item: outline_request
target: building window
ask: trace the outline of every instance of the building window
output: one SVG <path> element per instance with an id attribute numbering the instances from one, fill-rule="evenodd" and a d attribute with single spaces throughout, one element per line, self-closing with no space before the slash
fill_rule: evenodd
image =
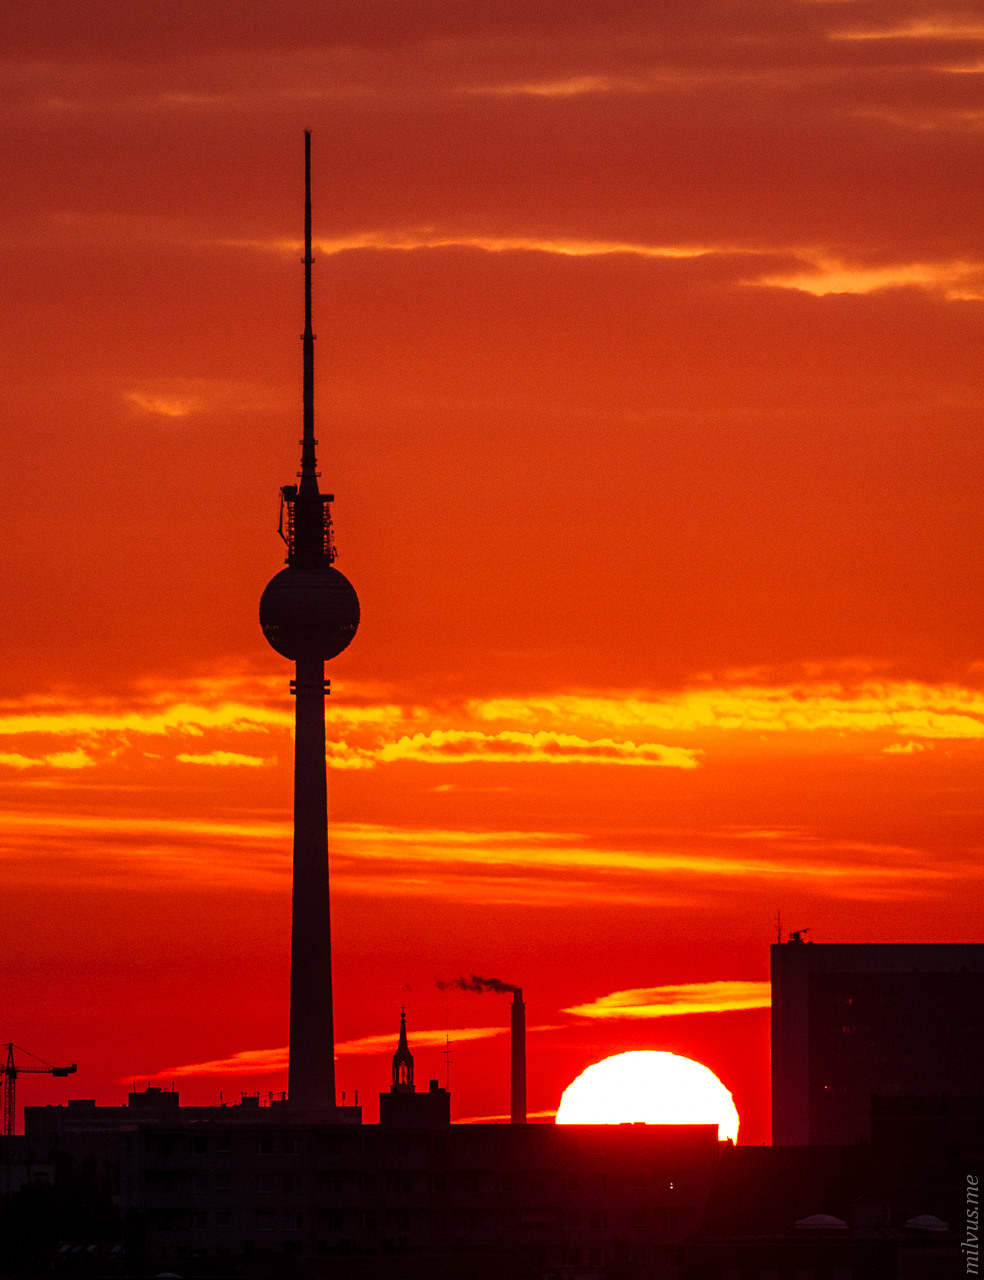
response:
<path id="1" fill-rule="evenodd" d="M 286 1136 L 283 1140 L 283 1152 L 286 1154 L 295 1154 L 297 1149 L 296 1143 L 297 1141 L 295 1137 L 291 1136 Z"/>
<path id="2" fill-rule="evenodd" d="M 589 1218 L 589 1225 L 591 1229 L 596 1230 L 607 1229 L 608 1225 L 608 1218 L 607 1211 L 591 1211 Z"/>
<path id="3" fill-rule="evenodd" d="M 231 1211 L 227 1210 L 217 1211 L 215 1217 L 215 1224 L 217 1228 L 227 1228 L 231 1227 Z"/>
<path id="4" fill-rule="evenodd" d="M 256 1175 L 256 1188 L 258 1192 L 265 1193 L 273 1193 L 276 1189 L 276 1175 L 272 1173 L 261 1173 Z"/>
<path id="5" fill-rule="evenodd" d="M 207 1140 L 205 1136 L 201 1135 L 194 1135 L 189 1140 L 189 1145 L 190 1153 L 194 1155 L 206 1154 L 207 1150 Z"/>
<path id="6" fill-rule="evenodd" d="M 268 1135 L 261 1135 L 258 1139 L 258 1151 L 262 1154 L 272 1154 L 274 1151 L 274 1140 L 272 1136 Z"/>
<path id="7" fill-rule="evenodd" d="M 222 1154 L 228 1154 L 231 1150 L 231 1141 L 228 1135 L 221 1134 L 216 1136 L 215 1147 L 216 1152 Z"/>

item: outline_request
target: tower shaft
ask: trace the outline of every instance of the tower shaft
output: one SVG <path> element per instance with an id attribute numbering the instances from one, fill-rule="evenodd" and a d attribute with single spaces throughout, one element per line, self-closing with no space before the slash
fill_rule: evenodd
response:
<path id="1" fill-rule="evenodd" d="M 290 998 L 290 1036 L 288 1094 L 290 1104 L 306 1108 L 335 1107 L 335 1087 L 327 812 L 325 701 L 325 664 L 321 658 L 298 658 L 296 663 L 295 702 L 294 826 Z"/>
<path id="2" fill-rule="evenodd" d="M 345 650 L 360 623 L 358 598 L 350 582 L 331 565 L 335 557 L 330 518 L 332 495 L 319 492 L 314 428 L 314 382 L 312 312 L 311 137 L 305 132 L 304 272 L 303 401 L 300 484 L 281 487 L 280 535 L 287 544 L 287 566 L 267 584 L 260 602 L 260 622 L 267 640 L 278 653 L 296 663 L 292 691 L 295 697 L 294 814 L 288 1097 L 291 1107 L 335 1115 L 335 1081 L 327 814 L 325 698 L 325 662 Z"/>

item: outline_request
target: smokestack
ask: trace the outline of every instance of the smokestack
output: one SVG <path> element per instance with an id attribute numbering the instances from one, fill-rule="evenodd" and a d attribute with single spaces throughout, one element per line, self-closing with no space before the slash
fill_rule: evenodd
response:
<path id="1" fill-rule="evenodd" d="M 522 999 L 522 989 L 517 987 L 513 989 L 513 999 L 511 1007 L 511 1071 L 510 1124 L 527 1124 L 526 1086 L 526 1045 L 525 1004 Z"/>
<path id="2" fill-rule="evenodd" d="M 510 993 L 514 996 L 511 1007 L 511 1064 L 510 1087 L 510 1124 L 527 1124 L 526 1097 L 526 1044 L 525 1005 L 522 998 L 522 989 L 499 979 L 480 976 L 473 973 L 469 977 L 461 976 L 449 982 L 435 980 L 439 990 L 453 989 L 480 994 L 485 992 Z"/>

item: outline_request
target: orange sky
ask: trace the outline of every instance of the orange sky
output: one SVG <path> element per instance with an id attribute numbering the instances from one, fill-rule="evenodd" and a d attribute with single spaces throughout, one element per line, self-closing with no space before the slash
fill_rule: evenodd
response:
<path id="1" fill-rule="evenodd" d="M 444 1073 L 440 1035 L 452 1028 L 454 1113 L 463 1119 L 507 1110 L 507 1000 L 439 992 L 434 981 L 474 971 L 523 985 L 529 1006 L 531 1111 L 551 1112 L 563 1087 L 591 1060 L 633 1047 L 696 1055 L 734 1091 L 746 1142 L 768 1139 L 767 949 L 776 917 L 822 941 L 980 941 L 984 646 L 981 639 L 981 441 L 984 236 L 980 190 L 984 24 L 974 9 L 852 0 L 717 3 L 563 0 L 162 5 L 52 2 L 8 7 L 0 19 L 4 155 L 0 277 L 4 394 L 0 833 L 4 858 L 2 1038 L 80 1069 L 70 1082 L 24 1077 L 20 1101 L 121 1097 L 121 1080 L 175 1077 L 192 1102 L 285 1086 L 292 673 L 264 643 L 255 617 L 261 588 L 280 565 L 276 489 L 294 477 L 300 426 L 302 128 L 314 130 L 318 438 L 324 485 L 334 492 L 339 562 L 363 601 L 360 634 L 329 672 L 338 1085 L 374 1109 L 404 1002 L 420 1080 Z"/>

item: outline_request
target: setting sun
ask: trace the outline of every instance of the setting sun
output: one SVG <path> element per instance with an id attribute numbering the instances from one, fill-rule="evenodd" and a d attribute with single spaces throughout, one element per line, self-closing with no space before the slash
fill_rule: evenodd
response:
<path id="1" fill-rule="evenodd" d="M 589 1067 L 564 1091 L 556 1117 L 557 1124 L 614 1124 L 638 1122 L 650 1124 L 718 1124 L 719 1139 L 737 1141 L 739 1117 L 730 1092 L 706 1066 L 682 1056 L 665 1051 L 632 1051 L 613 1056 Z"/>

